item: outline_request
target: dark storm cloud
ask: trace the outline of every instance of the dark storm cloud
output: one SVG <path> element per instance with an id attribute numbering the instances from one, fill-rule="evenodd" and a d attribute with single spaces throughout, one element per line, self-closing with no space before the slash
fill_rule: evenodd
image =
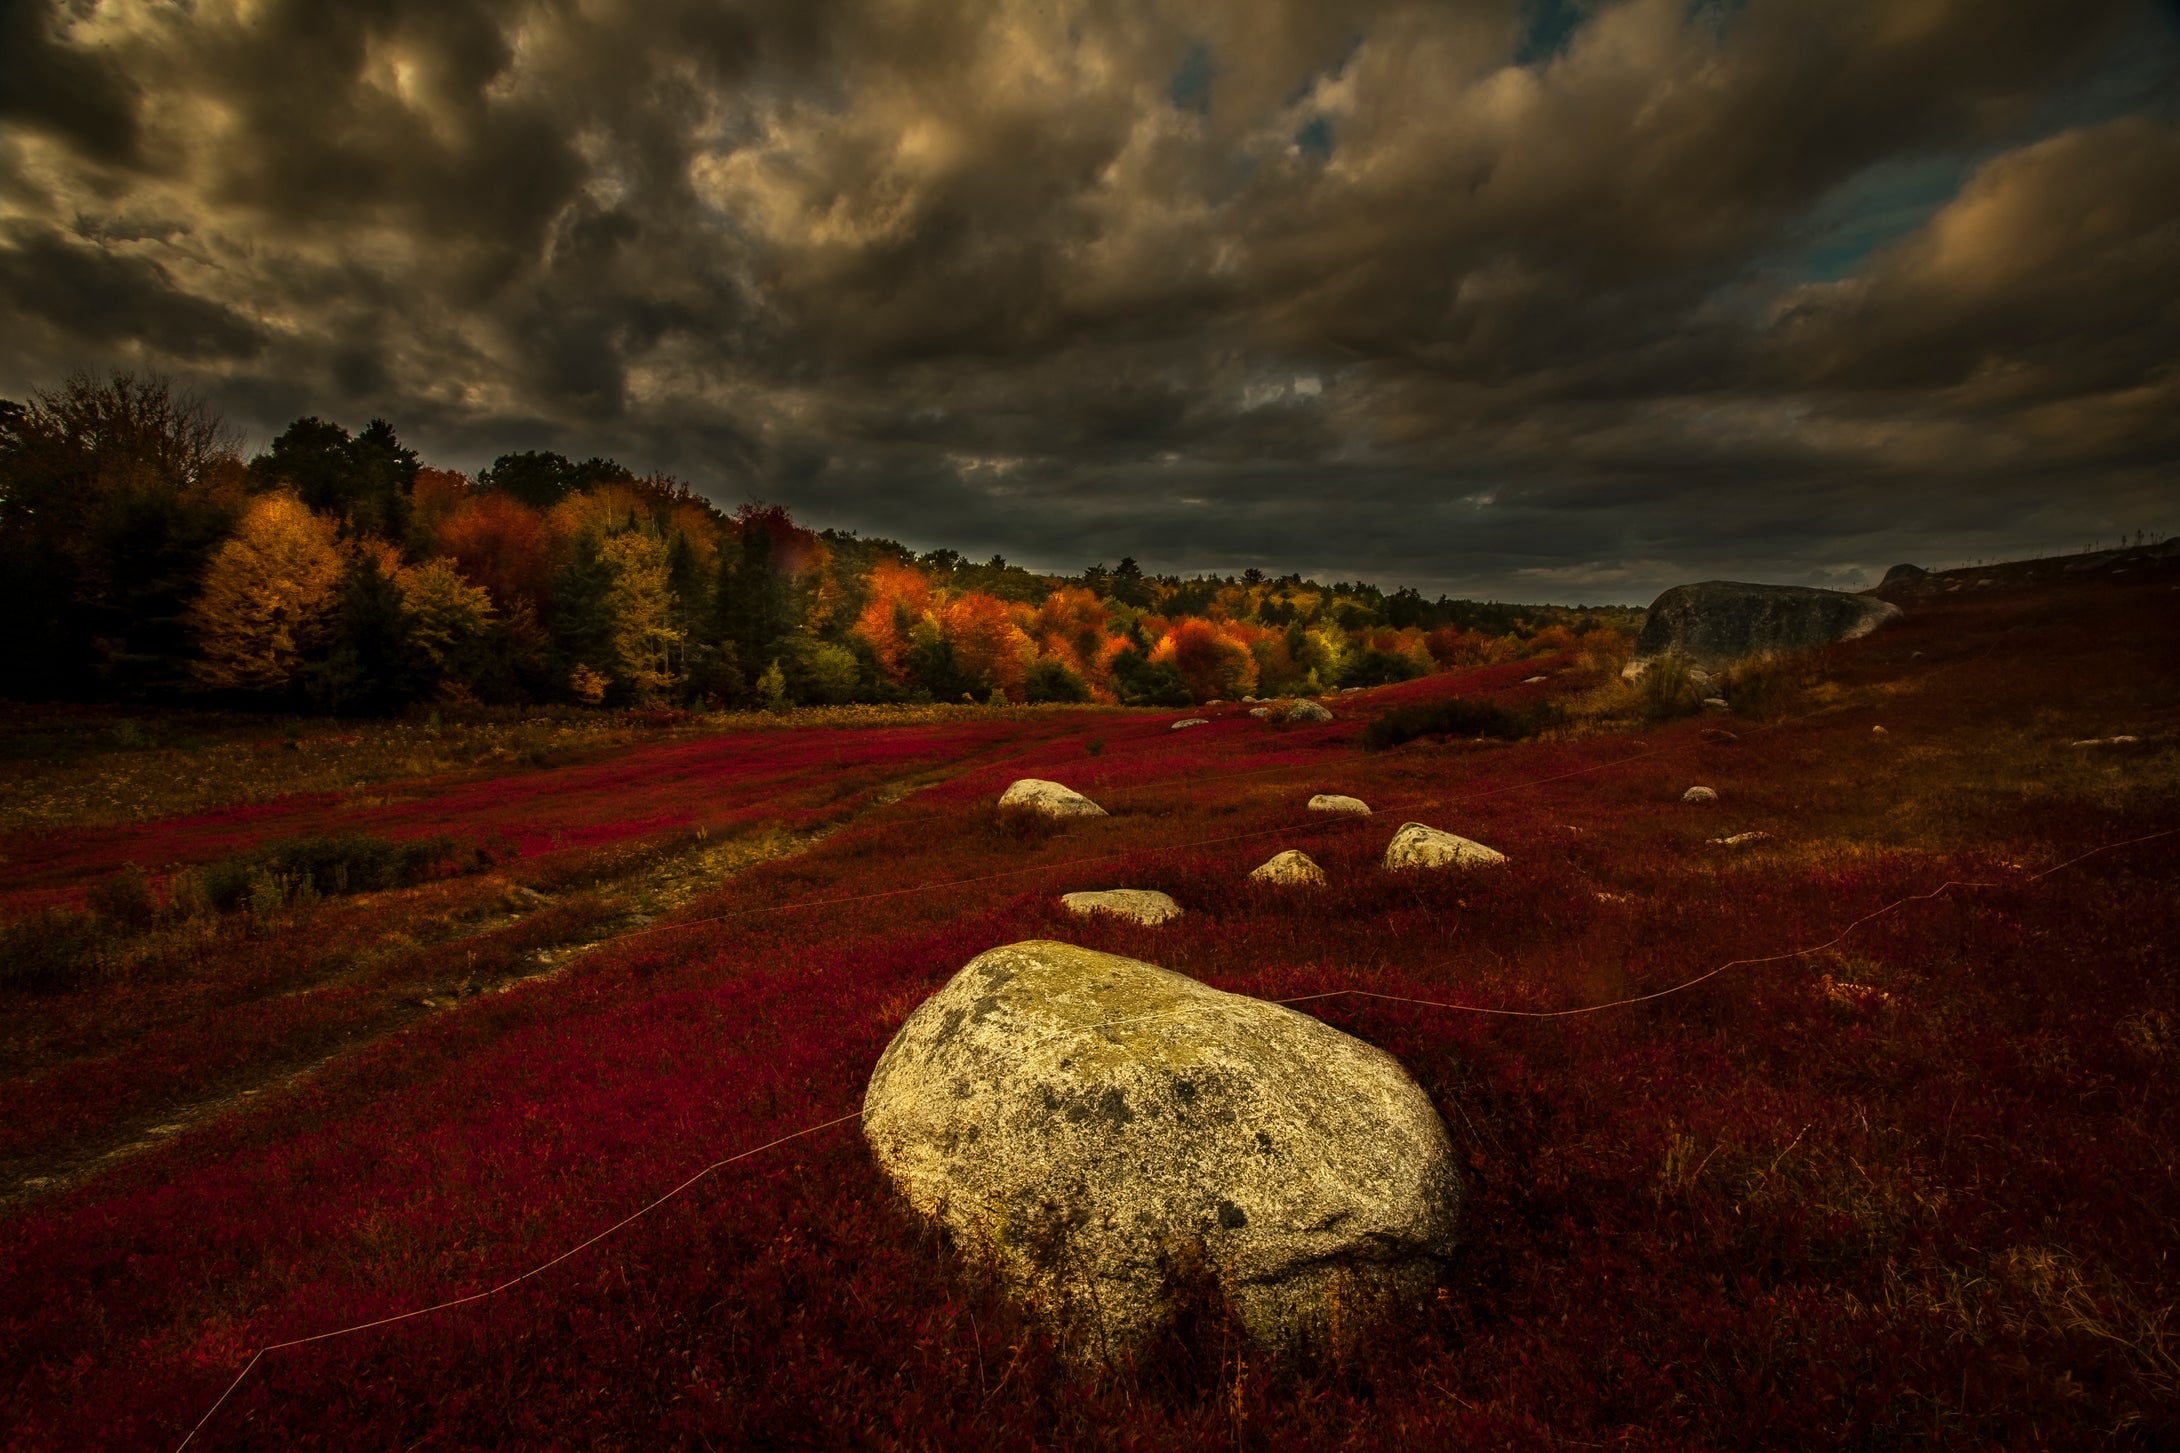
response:
<path id="1" fill-rule="evenodd" d="M 1698 573 L 1830 581 L 1897 559 L 2077 543 L 2084 524 L 2170 526 L 2175 427 L 2177 131 L 2143 80 L 2180 50 L 2171 24 L 2127 0 L 1751 0 L 1745 4 L 1074 3 L 377 0 L 361 4 L 113 1 L 0 11 L 0 317 L 13 343 L 0 387 L 15 391 L 83 362 L 165 363 L 263 432 L 299 412 L 388 416 L 438 457 L 474 466 L 504 448 L 557 447 L 677 470 L 723 499 L 782 498 L 813 519 L 1066 568 L 1130 553 L 1160 568 L 1296 568 L 1530 597 L 1633 597 Z M 1908 207 L 1886 192 L 1902 176 L 1958 188 Z"/>

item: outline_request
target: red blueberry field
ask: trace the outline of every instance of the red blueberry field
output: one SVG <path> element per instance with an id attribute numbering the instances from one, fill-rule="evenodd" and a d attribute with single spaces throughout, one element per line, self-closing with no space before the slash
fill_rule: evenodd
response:
<path id="1" fill-rule="evenodd" d="M 212 724 L 138 771 L 184 783 L 137 804 L 77 789 L 93 766 L 13 761 L 0 904 L 16 965 L 0 998 L 0 1436 L 9 1448 L 952 1447 L 2173 1447 L 2180 1429 L 2180 598 L 2172 581 L 1999 576 L 1991 588 L 1922 589 L 1899 624 L 1745 680 L 1732 711 L 1636 712 L 1608 668 L 1558 655 L 1335 697 L 1331 723 L 1274 725 L 1229 702 L 1196 713 L 1000 707 L 619 723 L 466 753 L 373 735 L 287 746 Z M 1084 1366 L 903 1206 L 854 1123 L 874 1061 L 906 1016 L 978 952 L 1028 938 L 1064 938 L 1301 1008 L 1397 1056 L 1442 1111 L 1468 1179 L 1460 1249 L 1425 1304 L 1280 1359 L 1251 1346 L 1208 1279 L 1169 1329 L 1125 1361 Z M 1518 738 L 1362 739 L 1385 713 L 1460 697 L 1546 724 Z M 1389 874 L 1379 858 L 1405 821 L 1454 831 L 1509 855 L 1490 872 Z M 1163 890 L 1185 913 L 1160 927 L 1068 915 L 1059 894 L 1113 886 Z M 1020 777 L 1063 781 L 1111 814 L 1052 826 L 995 809 Z M 1248 870 L 1290 847 L 1323 865 L 1322 889 L 1254 885 Z M 20 737 L 107 730 L 89 715 L 0 723 Z M 1307 813 L 1318 791 L 1366 799 L 1369 818 Z"/>

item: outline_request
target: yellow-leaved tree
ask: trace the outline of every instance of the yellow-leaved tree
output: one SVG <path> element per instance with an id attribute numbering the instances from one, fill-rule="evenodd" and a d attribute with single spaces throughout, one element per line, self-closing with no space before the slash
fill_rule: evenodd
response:
<path id="1" fill-rule="evenodd" d="M 685 633 L 674 624 L 669 557 L 664 544 L 648 534 L 632 532 L 611 536 L 600 545 L 600 558 L 611 575 L 605 601 L 611 624 L 613 675 L 627 684 L 638 699 L 646 699 L 674 682 L 676 658 Z"/>
<path id="2" fill-rule="evenodd" d="M 260 497 L 247 508 L 234 535 L 212 556 L 202 590 L 189 611 L 203 658 L 193 667 L 199 680 L 214 688 L 277 691 L 291 683 L 307 651 L 324 641 L 330 627 L 343 565 L 332 523 L 314 514 L 293 495 L 278 493 Z"/>
<path id="3" fill-rule="evenodd" d="M 411 614 L 413 639 L 442 678 L 457 673 L 466 649 L 486 635 L 495 612 L 488 590 L 465 579 L 453 559 L 436 557 L 419 565 L 401 567 L 392 572 L 406 610 Z"/>

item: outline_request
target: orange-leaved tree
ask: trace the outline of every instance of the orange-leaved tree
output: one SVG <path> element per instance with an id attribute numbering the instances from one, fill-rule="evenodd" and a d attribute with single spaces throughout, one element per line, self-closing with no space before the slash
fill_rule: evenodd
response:
<path id="1" fill-rule="evenodd" d="M 1257 664 L 1246 643 L 1211 622 L 1198 618 L 1185 618 L 1174 624 L 1154 647 L 1151 659 L 1155 662 L 1172 662 L 1197 700 L 1234 699 L 1254 691 L 1257 679 Z"/>
<path id="2" fill-rule="evenodd" d="M 1015 702 L 1023 699 L 1026 668 L 1035 655 L 1035 645 L 1016 622 L 1009 604 L 982 592 L 966 592 L 946 600 L 939 609 L 940 625 L 962 678 L 977 692 L 999 691 Z"/>
<path id="3" fill-rule="evenodd" d="M 343 565 L 333 523 L 314 514 L 290 493 L 261 496 L 246 510 L 235 533 L 212 557 L 202 591 L 190 607 L 190 619 L 203 655 L 193 668 L 200 682 L 215 688 L 273 692 L 289 685 L 308 651 L 323 642 L 329 632 Z"/>

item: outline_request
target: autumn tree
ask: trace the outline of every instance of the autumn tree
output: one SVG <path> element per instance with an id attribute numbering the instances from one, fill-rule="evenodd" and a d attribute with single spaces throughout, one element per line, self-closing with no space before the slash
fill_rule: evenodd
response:
<path id="1" fill-rule="evenodd" d="M 0 401 L 0 610 L 8 624 L 0 636 L 0 691 L 20 695 L 146 694 L 186 683 L 194 644 L 187 616 L 208 558 L 233 529 L 248 494 L 236 436 L 209 407 L 160 376 L 118 373 L 102 377 L 79 374 L 23 403 Z"/>
<path id="2" fill-rule="evenodd" d="M 1153 663 L 1170 663 L 1181 676 L 1195 700 L 1234 699 L 1254 691 L 1257 677 L 1256 661 L 1246 644 L 1206 620 L 1192 618 L 1179 621 L 1165 634 L 1152 653 Z"/>
<path id="3" fill-rule="evenodd" d="M 674 623 L 675 613 L 668 553 L 657 537 L 633 531 L 608 537 L 598 549 L 607 582 L 603 597 L 612 677 L 637 700 L 648 700 L 674 684 L 683 633 Z"/>
<path id="4" fill-rule="evenodd" d="M 287 493 L 277 493 L 257 498 L 245 512 L 235 534 L 213 555 L 202 590 L 188 612 L 203 654 L 195 669 L 200 683 L 218 689 L 276 692 L 292 684 L 308 653 L 328 639 L 342 575 L 342 562 L 333 526 Z"/>
<path id="5" fill-rule="evenodd" d="M 265 452 L 251 459 L 250 471 L 261 486 L 291 490 L 309 509 L 340 521 L 351 534 L 397 540 L 404 538 L 410 504 L 409 491 L 420 469 L 417 453 L 403 446 L 387 421 L 375 418 L 361 434 L 351 437 L 345 428 L 310 415 L 292 422 Z"/>

